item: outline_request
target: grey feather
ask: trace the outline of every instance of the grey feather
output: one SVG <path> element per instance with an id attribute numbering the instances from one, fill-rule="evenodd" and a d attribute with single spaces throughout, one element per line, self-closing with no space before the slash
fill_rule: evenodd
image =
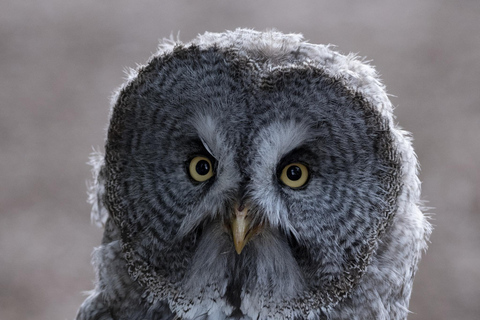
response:
<path id="1" fill-rule="evenodd" d="M 300 35 L 238 29 L 222 33 L 207 33 L 186 44 L 165 42 L 147 64 L 131 71 L 127 81 L 114 96 L 104 156 L 94 157 L 94 184 L 90 187 L 93 220 L 105 225 L 104 240 L 94 253 L 94 264 L 97 274 L 96 287 L 80 308 L 77 319 L 394 319 L 405 319 L 417 265 L 432 228 L 419 207 L 420 183 L 417 177 L 417 162 L 409 135 L 394 124 L 391 103 L 374 69 L 352 55 L 343 56 L 327 46 L 306 43 Z M 233 220 L 243 207 L 247 207 L 251 235 L 239 255 L 232 242 Z M 301 187 L 289 187 L 282 178 L 282 170 L 291 163 L 304 165 L 308 170 L 308 178 Z M 189 162 L 197 155 L 210 159 L 213 177 L 198 183 L 189 173 Z"/>

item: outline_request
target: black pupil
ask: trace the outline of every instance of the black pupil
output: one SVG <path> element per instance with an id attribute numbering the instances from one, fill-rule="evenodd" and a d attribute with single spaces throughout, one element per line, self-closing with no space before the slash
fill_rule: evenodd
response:
<path id="1" fill-rule="evenodd" d="M 208 161 L 204 160 L 199 160 L 201 161 L 198 161 L 195 168 L 197 173 L 202 176 L 208 174 L 210 170 L 210 165 Z"/>
<path id="2" fill-rule="evenodd" d="M 286 174 L 289 180 L 296 181 L 300 179 L 302 175 L 302 171 L 300 167 L 293 165 L 288 168 Z"/>

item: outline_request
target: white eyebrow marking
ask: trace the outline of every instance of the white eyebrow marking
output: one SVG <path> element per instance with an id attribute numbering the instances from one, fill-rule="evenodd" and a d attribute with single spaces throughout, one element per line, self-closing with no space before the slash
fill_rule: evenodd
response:
<path id="1" fill-rule="evenodd" d="M 273 226 L 279 226 L 283 229 L 292 232 L 295 237 L 298 237 L 297 232 L 291 224 L 288 219 L 283 201 L 273 187 L 276 169 L 280 160 L 286 155 L 295 149 L 303 145 L 312 138 L 312 128 L 308 121 L 298 122 L 291 119 L 286 121 L 277 121 L 260 130 L 254 145 L 258 146 L 252 170 L 253 174 L 251 178 L 253 182 L 251 192 L 252 199 L 262 208 L 269 222 Z"/>
<path id="2" fill-rule="evenodd" d="M 263 160 L 263 162 L 270 166 L 276 166 L 283 156 L 302 145 L 308 140 L 311 139 L 310 125 L 305 122 L 299 122 L 292 120 L 284 122 L 277 121 L 273 123 L 259 132 L 259 145 L 258 154 Z"/>
<path id="3" fill-rule="evenodd" d="M 213 157 L 218 160 L 221 155 L 221 151 L 224 139 L 219 131 L 215 122 L 210 115 L 200 115 L 194 119 L 193 124 L 203 145 L 207 151 Z"/>
<path id="4" fill-rule="evenodd" d="M 200 139 L 204 147 L 211 156 L 217 160 L 218 160 L 214 155 L 207 143 L 206 143 L 202 137 L 200 137 Z"/>

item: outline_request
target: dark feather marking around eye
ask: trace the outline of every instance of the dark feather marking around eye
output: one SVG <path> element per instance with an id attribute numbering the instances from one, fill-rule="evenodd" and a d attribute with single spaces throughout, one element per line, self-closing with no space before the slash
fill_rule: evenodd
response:
<path id="1" fill-rule="evenodd" d="M 212 182 L 215 179 L 213 178 L 202 182 L 196 181 L 192 178 L 189 172 L 189 167 L 190 163 L 195 157 L 200 156 L 205 157 L 209 159 L 211 163 L 213 172 L 215 173 L 217 166 L 217 161 L 215 157 L 206 149 L 206 144 L 204 144 L 200 138 L 192 139 L 184 143 L 184 147 L 185 146 L 191 150 L 184 160 L 184 169 L 185 173 L 190 179 L 194 184 L 207 184 Z"/>
<path id="2" fill-rule="evenodd" d="M 293 162 L 302 162 L 302 159 L 309 158 L 317 158 L 317 155 L 313 152 L 306 146 L 301 146 L 297 148 L 296 148 L 287 154 L 280 160 L 278 164 L 277 169 L 281 171 L 285 166 Z"/>
<path id="3" fill-rule="evenodd" d="M 193 185 L 197 185 L 210 186 L 214 183 L 215 179 L 215 175 L 217 167 L 217 163 L 215 159 L 205 152 L 203 153 L 196 153 L 187 158 L 187 159 L 184 163 L 184 170 L 185 174 L 189 180 Z M 211 163 L 211 170 L 213 170 L 213 176 L 210 178 L 204 181 L 198 181 L 194 179 L 191 175 L 189 170 L 190 162 L 197 156 L 205 157 L 209 159 Z M 207 189 L 203 189 L 200 194 L 199 196 L 203 196 L 207 191 Z"/>

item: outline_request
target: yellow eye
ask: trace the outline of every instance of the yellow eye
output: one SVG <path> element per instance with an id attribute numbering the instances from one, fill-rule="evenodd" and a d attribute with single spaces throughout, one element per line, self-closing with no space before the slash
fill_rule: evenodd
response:
<path id="1" fill-rule="evenodd" d="M 213 170 L 211 161 L 206 157 L 202 156 L 196 156 L 190 161 L 189 168 L 189 172 L 191 177 L 195 180 L 201 182 L 205 181 L 209 179 L 213 176 Z"/>
<path id="2" fill-rule="evenodd" d="M 308 170 L 306 166 L 300 163 L 293 163 L 284 167 L 281 174 L 280 179 L 284 184 L 292 188 L 299 188 L 303 186 L 307 182 L 308 178 Z"/>

